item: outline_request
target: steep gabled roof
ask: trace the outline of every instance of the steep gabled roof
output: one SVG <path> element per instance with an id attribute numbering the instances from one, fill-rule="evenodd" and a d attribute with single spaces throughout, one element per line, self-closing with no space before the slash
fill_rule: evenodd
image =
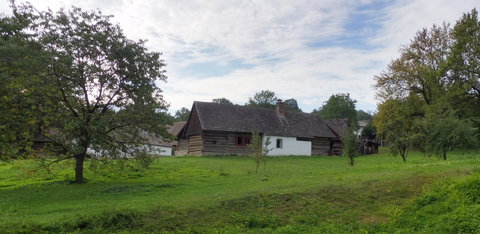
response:
<path id="1" fill-rule="evenodd" d="M 332 138 L 336 137 L 334 134 L 317 115 L 295 112 L 287 112 L 283 115 L 277 115 L 275 110 L 253 107 L 205 102 L 200 102 L 196 101 L 193 105 L 189 122 L 198 115 L 199 124 L 202 130 L 238 132 L 256 132 L 268 135 L 286 136 L 312 138 L 315 137 L 325 137 Z M 189 134 L 189 128 L 186 133 Z"/>
<path id="2" fill-rule="evenodd" d="M 348 119 L 333 119 L 331 120 L 325 120 L 325 122 L 332 131 L 339 137 L 341 137 L 346 130 L 347 130 L 349 126 L 349 122 Z"/>
<path id="3" fill-rule="evenodd" d="M 179 121 L 174 123 L 170 126 L 168 130 L 169 133 L 176 137 L 177 136 L 181 133 L 185 126 L 187 122 L 188 121 Z"/>

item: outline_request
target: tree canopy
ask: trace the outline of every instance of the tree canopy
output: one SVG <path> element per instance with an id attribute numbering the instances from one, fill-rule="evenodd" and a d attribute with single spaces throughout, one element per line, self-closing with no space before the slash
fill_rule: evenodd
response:
<path id="1" fill-rule="evenodd" d="M 427 152 L 443 155 L 445 160 L 447 152 L 453 149 L 478 147 L 480 143 L 480 94 L 479 90 L 480 72 L 479 62 L 480 54 L 480 24 L 477 12 L 474 8 L 470 13 L 465 13 L 452 29 L 448 23 L 441 26 L 434 25 L 429 29 L 423 29 L 417 33 L 410 43 L 402 47 L 400 57 L 392 61 L 385 72 L 375 77 L 377 95 L 382 102 L 379 106 L 374 122 L 380 133 L 385 135 L 392 143 L 403 144 L 402 148 L 407 149 L 407 144 Z"/>
<path id="2" fill-rule="evenodd" d="M 302 111 L 299 107 L 296 99 L 292 98 L 289 99 L 285 100 L 284 99 L 284 103 L 287 110 L 288 111 L 298 112 L 302 112 Z"/>
<path id="3" fill-rule="evenodd" d="M 281 99 L 276 96 L 275 92 L 268 90 L 262 90 L 254 95 L 254 97 L 248 99 L 250 100 L 244 105 L 249 106 L 258 107 L 270 109 L 275 109 L 277 101 Z M 297 100 L 293 98 L 290 98 L 283 101 L 285 105 L 287 111 L 300 112 L 302 112 L 298 105 Z"/>
<path id="4" fill-rule="evenodd" d="M 228 99 L 223 97 L 221 98 L 216 98 L 212 99 L 212 102 L 222 104 L 228 104 L 233 105 L 233 103 Z"/>
<path id="5" fill-rule="evenodd" d="M 188 119 L 190 115 L 190 109 L 186 108 L 187 107 L 182 107 L 181 109 L 176 111 L 174 116 L 176 121 L 188 121 Z"/>
<path id="6" fill-rule="evenodd" d="M 32 106 L 36 106 L 36 117 L 40 119 L 36 124 L 42 137 L 48 139 L 50 149 L 59 152 L 59 159 L 76 159 L 76 183 L 83 183 L 83 168 L 84 160 L 90 157 L 131 157 L 140 159 L 144 152 L 139 145 L 144 144 L 146 140 L 143 136 L 150 134 L 159 135 L 167 135 L 165 125 L 170 121 L 166 112 L 168 106 L 163 100 L 161 89 L 157 86 L 157 82 L 166 80 L 163 62 L 160 58 L 161 53 L 148 51 L 144 45 L 144 41 L 135 42 L 126 38 L 119 26 L 111 23 L 110 16 L 103 15 L 98 11 L 85 11 L 75 7 L 69 10 L 61 10 L 55 13 L 51 11 L 38 11 L 30 5 L 13 6 L 15 19 L 28 19 L 28 24 L 20 31 L 33 33 L 23 41 L 32 41 L 38 44 L 45 61 L 44 70 L 21 69 L 33 73 L 39 78 L 35 85 L 49 91 L 39 94 L 43 99 L 33 98 Z"/>
<path id="7" fill-rule="evenodd" d="M 348 93 L 344 94 L 344 93 L 337 94 L 331 95 L 329 99 L 317 110 L 316 109 L 311 113 L 316 113 L 323 119 L 340 119 L 344 118 L 348 119 L 352 126 L 356 125 L 357 117 L 357 113 L 355 109 L 355 105 L 357 101 L 350 98 L 350 94 Z"/>
<path id="8" fill-rule="evenodd" d="M 367 121 L 372 120 L 373 117 L 372 114 L 369 113 L 362 110 L 357 110 L 357 114 L 356 116 L 358 121 Z"/>
<path id="9" fill-rule="evenodd" d="M 244 105 L 249 106 L 258 107 L 270 109 L 274 109 L 276 105 L 276 103 L 278 99 L 276 96 L 275 92 L 268 90 L 262 90 L 254 95 L 254 97 L 249 98 L 249 101 Z"/>
<path id="10" fill-rule="evenodd" d="M 0 63 L 0 159 L 16 158 L 22 156 L 21 152 L 28 154 L 34 137 L 38 131 L 38 109 L 40 104 L 45 101 L 42 94 L 48 92 L 48 88 L 43 85 L 38 85 L 41 81 L 41 74 L 46 73 L 46 63 L 41 44 L 34 40 L 32 34 L 26 31 L 33 20 L 30 17 L 16 14 L 15 16 L 7 17 L 0 17 Z"/>

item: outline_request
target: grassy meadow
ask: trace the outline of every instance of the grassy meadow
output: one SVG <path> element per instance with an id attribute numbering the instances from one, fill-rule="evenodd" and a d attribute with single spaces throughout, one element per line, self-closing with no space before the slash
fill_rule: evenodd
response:
<path id="1" fill-rule="evenodd" d="M 78 185 L 69 183 L 73 178 L 73 162 L 67 161 L 51 166 L 48 174 L 46 170 L 37 170 L 37 162 L 30 160 L 20 160 L 0 163 L 0 232 L 147 232 L 224 233 L 253 232 L 279 233 L 344 232 L 480 232 L 480 198 L 479 153 L 450 153 L 447 161 L 417 153 L 410 154 L 406 163 L 399 158 L 392 157 L 384 148 L 381 154 L 357 157 L 353 167 L 347 166 L 347 159 L 343 157 L 276 157 L 268 160 L 265 170 L 255 173 L 255 163 L 250 159 L 243 157 L 164 157 L 156 159 L 149 169 L 136 169 L 128 166 L 109 168 L 90 163 L 86 168 L 87 184 Z M 475 211 L 478 217 L 472 218 L 468 215 Z M 462 225 L 458 228 L 447 220 Z"/>

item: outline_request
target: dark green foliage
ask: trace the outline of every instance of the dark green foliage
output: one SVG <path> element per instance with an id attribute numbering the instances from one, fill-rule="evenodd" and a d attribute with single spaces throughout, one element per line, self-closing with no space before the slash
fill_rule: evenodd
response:
<path id="1" fill-rule="evenodd" d="M 182 109 L 176 111 L 174 116 L 176 121 L 188 121 L 190 114 L 190 110 L 188 108 L 184 107 L 180 108 Z"/>
<path id="2" fill-rule="evenodd" d="M 372 140 L 376 139 L 376 129 L 371 120 L 364 128 L 363 127 L 361 134 L 362 138 L 364 138 Z"/>
<path id="3" fill-rule="evenodd" d="M 359 151 L 359 144 L 355 135 L 353 131 L 353 127 L 346 130 L 341 138 L 343 145 L 342 151 L 342 155 L 346 157 L 348 160 L 348 164 L 351 166 L 355 165 L 354 164 L 354 158 L 358 155 Z"/>
<path id="4" fill-rule="evenodd" d="M 426 130 L 422 139 L 424 140 L 424 148 L 427 152 L 431 152 L 441 156 L 445 161 L 447 158 L 447 153 L 453 149 L 466 149 L 474 147 L 478 147 L 480 137 L 470 119 L 461 119 L 454 113 L 447 111 L 449 110 L 443 111 L 439 108 L 435 107 L 435 111 L 430 111 L 426 117 L 423 123 Z"/>
<path id="5" fill-rule="evenodd" d="M 292 98 L 290 99 L 284 100 L 285 108 L 286 106 L 287 111 L 302 112 L 302 111 L 299 107 L 297 102 L 296 99 Z"/>
<path id="6" fill-rule="evenodd" d="M 360 121 L 369 121 L 373 119 L 373 116 L 369 113 L 366 112 L 362 110 L 358 110 L 357 113 L 357 120 Z"/>
<path id="7" fill-rule="evenodd" d="M 163 62 L 158 52 L 149 52 L 145 47 L 143 41 L 134 42 L 126 38 L 119 26 L 110 23 L 110 16 L 106 16 L 97 11 L 87 12 L 75 7 L 68 11 L 62 10 L 56 13 L 49 11 L 41 12 L 28 5 L 13 6 L 17 20 L 28 19 L 28 24 L 23 27 L 23 32 L 35 32 L 29 39 L 37 44 L 43 61 L 43 70 L 18 68 L 28 74 L 32 74 L 39 78 L 35 84 L 38 89 L 31 89 L 28 83 L 19 83 L 19 89 L 32 91 L 30 107 L 26 106 L 17 112 L 28 113 L 34 111 L 37 122 L 32 123 L 36 126 L 38 136 L 48 140 L 48 149 L 54 152 L 59 152 L 59 160 L 75 158 L 76 182 L 83 183 L 83 163 L 90 155 L 86 149 L 92 149 L 97 152 L 95 157 L 118 157 L 142 155 L 143 150 L 137 146 L 144 144 L 146 140 L 143 136 L 147 134 L 168 135 L 165 126 L 171 120 L 166 112 L 168 106 L 163 100 L 161 90 L 155 82 L 166 80 Z M 14 113 L 16 106 L 12 106 L 6 113 Z M 139 156 L 139 161 L 144 161 L 148 165 L 148 159 Z M 28 61 L 21 65 L 26 66 L 32 63 Z M 17 132 L 23 129 L 8 129 Z M 6 86 L 12 91 L 14 87 Z M 11 64 L 8 69 L 15 68 Z"/>
<path id="8" fill-rule="evenodd" d="M 392 143 L 392 153 L 406 154 L 406 150 L 410 147 L 418 148 L 428 153 L 439 154 L 446 160 L 448 151 L 456 149 L 471 149 L 480 146 L 480 91 L 479 80 L 480 69 L 479 65 L 480 51 L 480 22 L 475 9 L 458 20 L 453 29 L 447 24 L 440 26 L 435 25 L 430 29 L 424 29 L 418 32 L 410 44 L 402 47 L 400 58 L 393 60 L 385 72 L 376 77 L 377 96 L 384 100 L 379 106 L 379 110 L 374 122 L 380 134 Z"/>
<path id="9" fill-rule="evenodd" d="M 270 109 L 275 109 L 277 101 L 281 100 L 276 96 L 275 92 L 268 90 L 263 90 L 258 93 L 255 94 L 253 98 L 249 98 L 249 101 L 244 105 L 249 106 L 258 107 Z M 301 112 L 301 111 L 296 100 L 297 99 L 291 98 L 283 101 L 285 105 L 284 106 L 286 111 Z"/>
<path id="10" fill-rule="evenodd" d="M 356 100 L 351 99 L 349 93 L 343 94 L 345 93 L 338 93 L 340 94 L 335 94 L 330 97 L 328 101 L 327 101 L 317 110 L 312 111 L 319 115 L 323 119 L 329 120 L 330 119 L 348 119 L 352 127 L 357 125 L 357 113 L 355 107 Z"/>
<path id="11" fill-rule="evenodd" d="M 249 101 L 244 105 L 249 106 L 258 107 L 270 109 L 275 109 L 278 98 L 276 97 L 275 92 L 268 90 L 263 90 L 258 93 L 255 94 L 253 98 L 249 98 Z"/>
<path id="12" fill-rule="evenodd" d="M 228 99 L 223 97 L 221 98 L 216 98 L 212 99 L 212 102 L 222 104 L 228 104 L 233 105 L 233 103 Z"/>
<path id="13" fill-rule="evenodd" d="M 417 112 L 422 109 L 421 107 L 421 103 L 417 97 L 413 96 L 405 101 L 394 100 L 394 99 L 387 100 L 377 106 L 379 111 L 374 118 L 373 123 L 379 134 L 389 141 L 391 151 L 394 156 L 400 155 L 403 161 L 406 162 L 408 149 L 416 145 L 421 145 L 423 129 L 421 125 L 420 126 L 421 116 Z"/>
<path id="14" fill-rule="evenodd" d="M 17 15 L 12 17 L 0 16 L 0 114 L 0 160 L 6 160 L 29 154 L 31 145 L 33 140 L 38 134 L 38 126 L 40 117 L 39 110 L 46 108 L 47 104 L 43 94 L 50 91 L 48 85 L 43 82 L 41 75 L 45 73 L 46 64 L 45 57 L 40 44 L 36 41 L 31 33 L 27 33 L 26 30 L 30 25 L 32 20 L 27 12 L 26 15 Z"/>

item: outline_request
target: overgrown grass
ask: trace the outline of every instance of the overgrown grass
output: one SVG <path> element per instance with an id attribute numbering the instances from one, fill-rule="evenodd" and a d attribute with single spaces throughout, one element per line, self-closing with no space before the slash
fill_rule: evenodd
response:
<path id="1" fill-rule="evenodd" d="M 471 172 L 478 169 L 479 153 L 455 153 L 446 161 L 416 153 L 409 156 L 407 164 L 385 152 L 380 154 L 358 157 L 354 167 L 347 166 L 347 159 L 340 157 L 280 157 L 269 159 L 265 172 L 255 173 L 255 164 L 251 159 L 240 157 L 169 157 L 157 159 L 149 170 L 140 170 L 125 166 L 120 170 L 109 170 L 97 166 L 94 173 L 88 169 L 86 175 L 89 183 L 81 185 L 69 184 L 73 177 L 73 162 L 65 162 L 51 168 L 50 173 L 43 171 L 31 173 L 36 167 L 33 161 L 26 160 L 0 164 L 0 232 L 89 232 L 102 231 L 119 232 L 124 231 L 147 232 L 155 231 L 172 232 L 277 232 L 281 233 L 312 232 L 353 232 L 376 231 L 390 232 L 395 230 L 414 231 L 451 231 L 451 229 L 434 229 L 447 218 L 430 219 L 432 224 L 420 224 L 418 218 L 443 212 L 443 207 L 464 207 L 459 211 L 452 210 L 447 217 L 457 217 L 455 223 L 469 212 L 479 211 L 477 199 L 472 203 L 440 205 L 430 208 L 414 204 L 435 204 L 420 201 L 430 194 L 443 189 L 462 188 L 457 180 L 469 181 Z M 455 193 L 456 198 L 449 197 L 447 191 L 439 201 L 450 202 L 465 195 L 461 192 Z M 478 220 L 474 220 L 463 229 L 457 227 L 460 232 L 474 230 Z M 472 189 L 468 194 L 479 194 L 480 190 L 474 182 L 470 182 Z M 428 193 L 422 197 L 422 191 L 426 185 Z"/>

